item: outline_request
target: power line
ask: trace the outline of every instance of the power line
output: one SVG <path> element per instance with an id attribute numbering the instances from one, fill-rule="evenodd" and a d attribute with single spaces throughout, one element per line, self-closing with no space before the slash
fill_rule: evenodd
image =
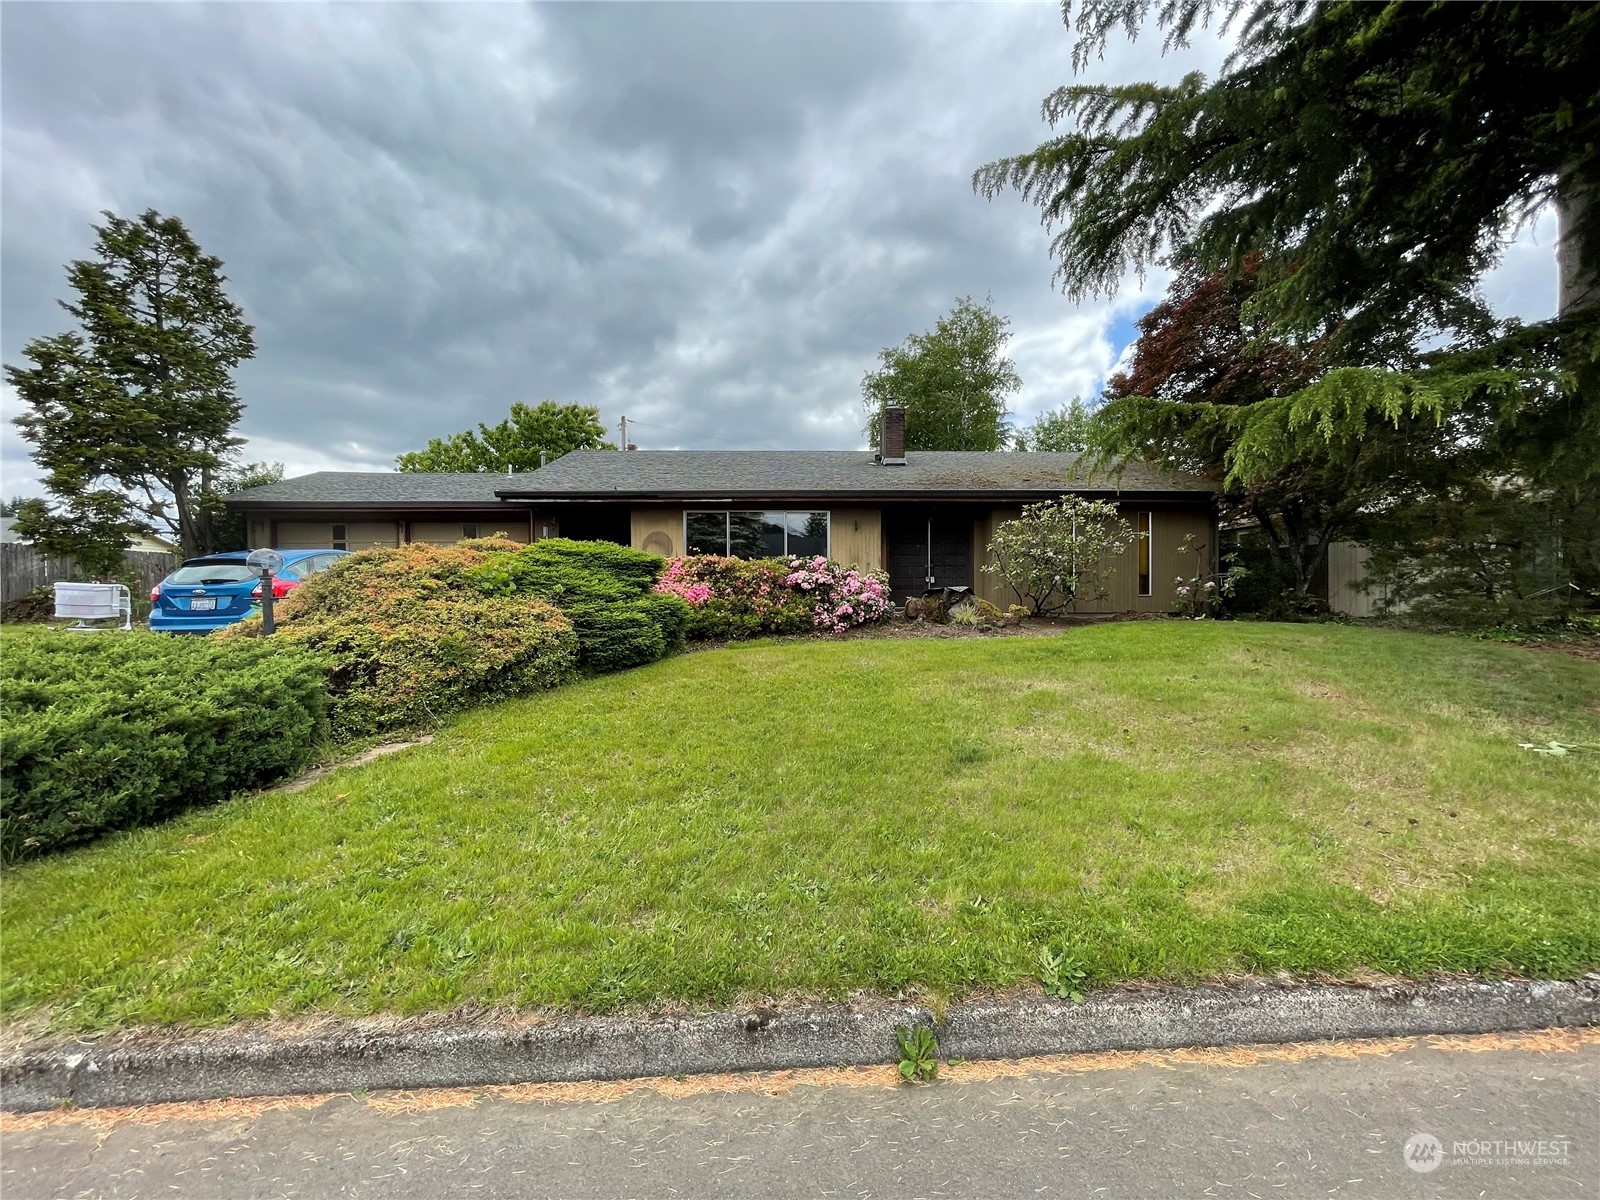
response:
<path id="1" fill-rule="evenodd" d="M 765 448 L 752 446 L 748 443 L 738 443 L 701 433 L 694 433 L 632 418 L 623 417 L 623 421 L 629 426 L 638 426 L 677 434 L 685 438 L 714 441 L 734 448 L 750 450 Z"/>

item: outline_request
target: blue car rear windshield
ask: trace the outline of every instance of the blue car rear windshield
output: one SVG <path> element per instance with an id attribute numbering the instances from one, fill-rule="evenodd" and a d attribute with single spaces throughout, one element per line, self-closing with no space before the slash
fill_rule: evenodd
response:
<path id="1" fill-rule="evenodd" d="M 253 578 L 257 575 L 247 564 L 235 561 L 188 563 L 174 571 L 167 579 L 167 583 L 178 584 L 232 583 L 245 581 Z"/>

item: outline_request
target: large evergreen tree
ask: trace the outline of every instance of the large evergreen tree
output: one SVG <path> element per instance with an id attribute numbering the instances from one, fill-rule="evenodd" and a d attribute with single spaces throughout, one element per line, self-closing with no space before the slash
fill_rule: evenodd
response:
<path id="1" fill-rule="evenodd" d="M 1587 204 L 1600 171 L 1600 8 L 1579 4 L 1308 3 L 1291 0 L 1222 4 L 1207 0 L 1095 0 L 1076 9 L 1078 69 L 1120 28 L 1133 37 L 1151 16 L 1172 46 L 1209 21 L 1232 21 L 1238 44 L 1218 79 L 1191 74 L 1177 84 L 1074 85 L 1046 99 L 1045 117 L 1068 128 L 1034 150 L 978 170 L 974 185 L 990 196 L 1013 187 L 1042 208 L 1064 288 L 1074 297 L 1113 290 L 1127 273 L 1174 260 L 1226 280 L 1257 274 L 1246 317 L 1261 333 L 1289 346 L 1315 346 L 1323 371 L 1295 391 L 1269 387 L 1253 404 L 1205 413 L 1233 489 L 1259 488 L 1290 477 L 1313 449 L 1351 487 L 1373 466 L 1398 496 L 1454 470 L 1458 482 L 1492 471 L 1525 479 L 1535 495 L 1583 496 L 1600 478 L 1600 305 L 1595 305 L 1600 208 Z M 1564 310 L 1555 318 L 1526 327 L 1494 322 L 1476 289 L 1520 223 L 1554 200 L 1563 216 Z M 1152 458 L 1180 459 L 1195 436 L 1200 413 L 1164 407 L 1130 389 L 1106 409 L 1101 444 Z"/>
<path id="2" fill-rule="evenodd" d="M 1600 183 L 1600 8 L 1582 3 L 1307 3 L 1297 0 L 1223 4 L 1208 0 L 1092 0 L 1078 8 L 1075 64 L 1081 68 L 1117 28 L 1133 34 L 1150 14 L 1167 32 L 1169 45 L 1184 43 L 1197 25 L 1222 17 L 1236 20 L 1238 45 L 1218 79 L 1191 73 L 1177 84 L 1072 85 L 1045 99 L 1045 119 L 1071 127 L 1032 151 L 980 167 L 973 181 L 988 196 L 1013 187 L 1043 210 L 1064 289 L 1074 297 L 1114 291 L 1126 274 L 1175 256 L 1209 270 L 1237 268 L 1251 252 L 1265 252 L 1259 310 L 1276 325 L 1300 336 L 1330 335 L 1333 354 L 1351 346 L 1357 361 L 1412 362 L 1419 331 L 1487 332 L 1487 317 L 1472 289 L 1519 223 L 1557 196 L 1584 196 Z M 1600 207 L 1575 205 L 1571 231 L 1591 272 L 1600 253 Z"/>
<path id="3" fill-rule="evenodd" d="M 113 568 L 130 537 L 152 533 L 175 540 L 186 557 L 207 552 L 204 511 L 240 440 L 232 434 L 243 409 L 231 372 L 255 352 L 251 327 L 223 289 L 222 261 L 203 253 L 180 219 L 150 211 L 131 221 L 106 212 L 106 224 L 96 227 L 96 258 L 70 263 L 67 280 L 78 299 L 61 303 L 80 328 L 52 337 L 33 338 L 22 351 L 29 367 L 6 366 L 7 377 L 28 410 L 15 421 L 33 451 L 52 503 L 27 507 L 17 529 L 47 551 L 74 555 L 87 571 Z"/>
<path id="4" fill-rule="evenodd" d="M 397 465 L 403 472 L 481 472 L 530 471 L 573 450 L 617 448 L 605 440 L 605 430 L 594 407 L 545 401 L 535 407 L 519 402 L 513 404 L 508 418 L 493 427 L 480 422 L 476 431 L 468 430 L 442 438 L 432 438 L 423 450 L 399 455 Z"/>
<path id="5" fill-rule="evenodd" d="M 1011 443 L 1007 398 L 1022 385 L 1013 363 L 1003 352 L 1010 337 L 1008 319 L 995 313 L 991 304 L 964 297 L 926 333 L 910 335 L 903 344 L 883 349 L 878 367 L 866 373 L 861 386 L 868 419 L 867 431 L 872 444 L 877 445 L 880 416 L 886 405 L 897 404 L 906 410 L 906 449 L 996 451 Z"/>

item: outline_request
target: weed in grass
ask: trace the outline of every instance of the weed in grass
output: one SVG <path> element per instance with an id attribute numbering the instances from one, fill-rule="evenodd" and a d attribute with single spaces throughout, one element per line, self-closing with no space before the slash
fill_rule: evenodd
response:
<path id="1" fill-rule="evenodd" d="M 1037 955 L 1040 981 L 1048 995 L 1069 1000 L 1075 1004 L 1082 1004 L 1084 1000 L 1082 988 L 1089 974 L 1076 958 L 1064 952 L 1060 953 L 1054 952 L 1047 946 L 1040 946 Z"/>
<path id="2" fill-rule="evenodd" d="M 895 1029 L 900 1053 L 899 1072 L 908 1081 L 923 1083 L 930 1081 L 937 1077 L 939 1069 L 937 1040 L 932 1030 L 925 1026 L 910 1027 L 900 1026 Z"/>

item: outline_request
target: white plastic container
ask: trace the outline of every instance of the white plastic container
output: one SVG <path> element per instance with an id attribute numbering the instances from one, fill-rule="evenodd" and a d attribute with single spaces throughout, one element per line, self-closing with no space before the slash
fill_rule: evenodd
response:
<path id="1" fill-rule="evenodd" d="M 76 621 L 122 619 L 127 629 L 131 615 L 131 596 L 127 587 L 120 584 L 57 582 L 53 584 L 56 618 Z"/>

